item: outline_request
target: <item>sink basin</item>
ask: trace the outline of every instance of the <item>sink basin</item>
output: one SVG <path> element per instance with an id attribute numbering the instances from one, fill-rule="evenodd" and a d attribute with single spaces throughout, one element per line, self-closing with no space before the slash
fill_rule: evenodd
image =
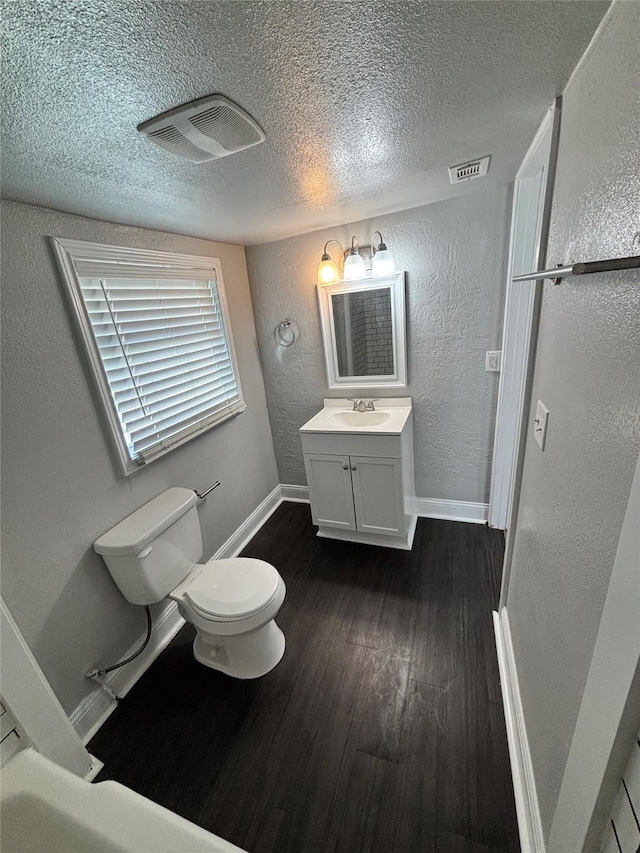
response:
<path id="1" fill-rule="evenodd" d="M 352 400 L 332 398 L 324 400 L 324 408 L 299 428 L 303 435 L 309 433 L 383 435 L 401 435 L 411 413 L 411 398 L 384 398 L 379 401 L 379 408 L 373 411 L 353 411 Z"/>
<path id="2" fill-rule="evenodd" d="M 329 416 L 328 420 L 333 423 L 342 426 L 360 427 L 365 426 L 378 426 L 383 424 L 389 420 L 391 416 L 390 412 L 376 411 L 359 412 L 357 411 L 337 411 Z"/>

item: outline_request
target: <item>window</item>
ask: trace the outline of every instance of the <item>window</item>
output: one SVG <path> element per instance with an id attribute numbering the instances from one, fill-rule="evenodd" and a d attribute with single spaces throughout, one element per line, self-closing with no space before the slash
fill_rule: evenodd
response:
<path id="1" fill-rule="evenodd" d="M 122 248 L 69 240 L 52 240 L 55 252 L 96 382 L 123 471 L 125 475 L 245 409 L 240 384 L 225 299 L 220 264 L 217 259 Z"/>

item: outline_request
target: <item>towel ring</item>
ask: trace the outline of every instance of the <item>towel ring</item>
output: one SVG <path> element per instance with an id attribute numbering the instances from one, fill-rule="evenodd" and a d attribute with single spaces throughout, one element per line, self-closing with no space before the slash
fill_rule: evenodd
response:
<path id="1" fill-rule="evenodd" d="M 286 348 L 291 346 L 296 341 L 296 334 L 291 324 L 291 320 L 286 320 L 279 323 L 274 330 L 274 339 L 278 345 Z"/>

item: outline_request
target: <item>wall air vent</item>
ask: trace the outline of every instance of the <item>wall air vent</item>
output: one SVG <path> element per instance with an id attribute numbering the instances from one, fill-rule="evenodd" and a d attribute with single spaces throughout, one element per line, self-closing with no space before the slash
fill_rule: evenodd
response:
<path id="1" fill-rule="evenodd" d="M 451 167 L 448 169 L 451 184 L 455 184 L 470 180 L 477 177 L 481 177 L 486 175 L 488 171 L 490 156 L 484 157 Z"/>
<path id="2" fill-rule="evenodd" d="M 211 95 L 188 103 L 168 111 L 139 125 L 137 130 L 152 141 L 178 156 L 193 162 L 202 162 L 227 156 L 263 142 L 266 136 L 253 118 L 237 105 L 220 95 Z"/>

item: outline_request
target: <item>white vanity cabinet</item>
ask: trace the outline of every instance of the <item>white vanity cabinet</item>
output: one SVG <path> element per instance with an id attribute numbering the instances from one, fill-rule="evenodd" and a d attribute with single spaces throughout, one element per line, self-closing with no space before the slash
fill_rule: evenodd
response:
<path id="1" fill-rule="evenodd" d="M 321 527 L 329 527 L 346 530 L 356 530 L 356 523 L 351 471 L 350 456 L 315 453 L 305 453 L 304 457 L 311 502 L 313 523 Z"/>
<path id="2" fill-rule="evenodd" d="M 325 401 L 331 410 L 325 421 L 317 416 L 301 429 L 302 444 L 313 519 L 320 536 L 406 549 L 410 549 L 415 529 L 412 420 L 410 407 L 402 418 L 395 412 L 394 419 L 379 425 L 370 425 L 364 412 L 359 425 L 356 417 L 353 424 L 335 426 L 331 418 L 337 416 L 337 401 Z"/>
<path id="3" fill-rule="evenodd" d="M 404 536 L 405 531 L 404 501 L 401 466 L 401 459 L 351 456 L 351 464 L 353 493 L 356 516 L 356 529 L 363 532 L 384 535 Z"/>

